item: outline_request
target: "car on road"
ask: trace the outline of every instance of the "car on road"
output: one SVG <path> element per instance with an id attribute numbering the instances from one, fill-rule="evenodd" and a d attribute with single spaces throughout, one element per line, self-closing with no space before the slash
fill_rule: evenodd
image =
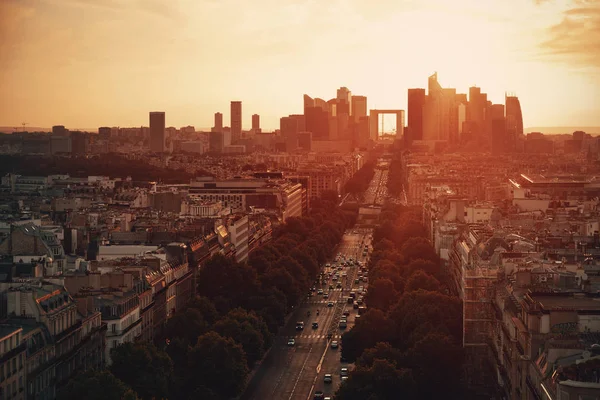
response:
<path id="1" fill-rule="evenodd" d="M 333 379 L 332 378 L 332 374 L 325 374 L 324 377 L 324 383 L 332 383 Z"/>
<path id="2" fill-rule="evenodd" d="M 339 341 L 332 341 L 330 346 L 331 346 L 332 349 L 337 349 L 339 345 L 338 342 Z"/>
<path id="3" fill-rule="evenodd" d="M 323 295 L 323 289 L 318 289 L 318 295 Z"/>
<path id="4" fill-rule="evenodd" d="M 346 329 L 347 327 L 347 322 L 345 321 L 340 321 L 339 324 L 339 329 Z"/>
<path id="5" fill-rule="evenodd" d="M 344 316 L 348 317 L 350 315 L 350 311 L 349 310 L 345 310 L 343 313 Z"/>
<path id="6" fill-rule="evenodd" d="M 294 338 L 290 338 L 287 343 L 288 346 L 295 346 L 295 340 Z"/>
<path id="7" fill-rule="evenodd" d="M 329 295 L 328 293 L 324 293 L 323 296 L 324 299 L 328 299 Z"/>
<path id="8" fill-rule="evenodd" d="M 325 396 L 323 400 L 332 400 L 332 398 L 328 396 L 326 398 Z"/>
<path id="9" fill-rule="evenodd" d="M 296 324 L 296 330 L 303 330 L 304 328 L 304 322 L 300 321 L 299 320 Z"/>
<path id="10" fill-rule="evenodd" d="M 318 322 L 313 322 L 312 325 L 312 329 L 318 329 Z"/>
<path id="11" fill-rule="evenodd" d="M 348 376 L 342 376 L 341 379 L 342 382 L 346 381 L 347 379 L 348 381 Z"/>
<path id="12" fill-rule="evenodd" d="M 321 390 L 314 392 L 314 396 L 313 399 L 316 400 L 324 400 L 325 398 L 323 391 L 319 391 Z"/>
<path id="13" fill-rule="evenodd" d="M 336 288 L 342 288 L 342 284 L 338 282 L 336 286 Z"/>
<path id="14" fill-rule="evenodd" d="M 340 371 L 340 375 L 343 377 L 344 376 L 348 376 L 349 371 L 347 367 L 342 367 Z"/>
<path id="15" fill-rule="evenodd" d="M 329 301 L 327 305 L 329 307 L 333 307 L 334 305 L 335 304 L 331 301 Z"/>

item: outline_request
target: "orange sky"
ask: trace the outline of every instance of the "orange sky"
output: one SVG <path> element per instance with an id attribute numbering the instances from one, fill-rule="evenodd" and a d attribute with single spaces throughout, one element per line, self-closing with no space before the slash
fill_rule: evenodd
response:
<path id="1" fill-rule="evenodd" d="M 70 128 L 96 128 L 100 126 L 147 126 L 149 110 L 166 110 L 167 125 L 211 127 L 213 113 L 220 110 L 229 121 L 229 100 L 243 100 L 244 128 L 249 128 L 251 114 L 260 113 L 263 128 L 277 128 L 280 116 L 302 112 L 302 94 L 331 99 L 339 86 L 348 86 L 354 94 L 367 95 L 370 108 L 406 108 L 407 87 L 426 87 L 428 76 L 437 70 L 441 84 L 465 93 L 471 85 L 480 86 L 494 102 L 503 102 L 504 91 L 515 92 L 521 99 L 525 126 L 600 126 L 600 0 L 380 0 L 369 2 L 361 0 L 0 0 L 0 126 L 20 126 L 21 122 L 46 127 L 62 123 Z"/>

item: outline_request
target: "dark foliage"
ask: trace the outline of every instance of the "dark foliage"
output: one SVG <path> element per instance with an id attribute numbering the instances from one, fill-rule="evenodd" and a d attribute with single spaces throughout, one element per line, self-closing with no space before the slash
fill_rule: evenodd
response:
<path id="1" fill-rule="evenodd" d="M 101 175 L 125 178 L 129 176 L 135 181 L 146 181 L 155 180 L 170 183 L 187 183 L 194 176 L 184 171 L 175 171 L 150 165 L 134 160 L 130 160 L 118 154 L 112 153 L 94 157 L 62 157 L 56 156 L 52 157 L 19 155 L 0 155 L 0 174 L 15 173 L 26 175 L 38 175 L 42 170 L 46 174 L 68 174 L 74 177 L 86 177 L 90 175 Z M 200 172 L 195 175 L 211 176 L 209 172 Z"/>
<path id="2" fill-rule="evenodd" d="M 139 397 L 145 400 L 151 400 L 155 398 L 169 398 L 169 386 L 173 377 L 173 362 L 165 352 L 156 348 L 153 344 L 145 343 L 126 343 L 111 350 L 111 357 L 112 363 L 110 369 L 114 376 L 128 385 L 137 393 Z"/>
<path id="3" fill-rule="evenodd" d="M 368 270 L 370 284 L 365 299 L 368 310 L 352 329 L 342 335 L 342 356 L 352 361 L 356 360 L 357 368 L 341 386 L 336 395 L 336 400 L 401 398 L 411 399 L 466 398 L 461 379 L 463 352 L 461 345 L 462 337 L 462 303 L 458 298 L 447 295 L 445 277 L 440 268 L 440 260 L 426 238 L 424 229 L 418 221 L 419 211 L 412 208 L 387 205 L 380 216 L 386 220 L 374 233 L 374 248 L 369 261 Z"/>
<path id="4" fill-rule="evenodd" d="M 63 388 L 58 391 L 57 396 L 58 400 L 78 400 L 82 399 L 97 400 L 115 399 L 116 400 L 138 400 L 138 397 L 134 391 L 110 372 L 106 370 L 100 371 L 90 370 L 86 372 L 78 374 L 75 378 L 71 379 Z"/>

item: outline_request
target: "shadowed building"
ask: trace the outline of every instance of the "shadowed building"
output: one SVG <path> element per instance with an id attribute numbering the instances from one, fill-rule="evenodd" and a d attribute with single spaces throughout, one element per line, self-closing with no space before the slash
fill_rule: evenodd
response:
<path id="1" fill-rule="evenodd" d="M 231 101 L 231 113 L 230 118 L 231 138 L 232 144 L 236 144 L 242 136 L 242 101 Z"/>
<path id="2" fill-rule="evenodd" d="M 437 72 L 428 78 L 428 93 L 423 110 L 423 140 L 430 141 L 448 141 L 450 138 L 450 116 L 455 99 L 455 91 L 442 88 L 437 79 Z"/>
<path id="3" fill-rule="evenodd" d="M 257 114 L 253 114 L 252 117 L 252 129 L 253 133 L 259 133 L 261 132 L 260 123 L 260 116 Z"/>
<path id="4" fill-rule="evenodd" d="M 508 135 L 511 146 L 511 151 L 516 151 L 516 146 L 518 139 L 523 136 L 523 121 L 521 108 L 519 98 L 513 95 L 508 95 L 505 97 L 506 113 L 506 134 Z"/>
<path id="5" fill-rule="evenodd" d="M 212 129 L 212 131 L 217 132 L 222 132 L 223 128 L 223 117 L 222 113 L 218 112 L 214 114 L 214 126 Z"/>
<path id="6" fill-rule="evenodd" d="M 425 104 L 426 96 L 425 89 L 419 88 L 415 88 L 413 89 L 408 89 L 408 127 L 410 128 L 411 136 L 411 140 L 423 140 L 423 109 Z"/>
<path id="7" fill-rule="evenodd" d="M 150 112 L 149 116 L 150 130 L 150 151 L 154 153 L 161 153 L 165 151 L 165 112 Z"/>
<path id="8" fill-rule="evenodd" d="M 351 118 L 353 122 L 358 123 L 362 117 L 367 117 L 367 96 L 351 96 L 351 114 L 352 118 Z"/>

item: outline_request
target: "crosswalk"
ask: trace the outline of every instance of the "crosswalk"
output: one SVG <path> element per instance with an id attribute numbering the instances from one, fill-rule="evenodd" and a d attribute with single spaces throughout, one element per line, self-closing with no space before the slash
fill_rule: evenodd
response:
<path id="1" fill-rule="evenodd" d="M 325 334 L 303 334 L 305 335 L 284 336 L 283 338 L 287 340 L 292 339 L 292 338 L 297 340 L 298 339 L 324 339 L 328 336 Z M 333 336 L 332 334 L 332 339 L 339 339 L 341 338 L 341 334 L 334 334 Z"/>
<path id="2" fill-rule="evenodd" d="M 307 304 L 328 304 L 329 302 L 338 303 L 345 303 L 345 301 L 341 301 L 325 300 L 311 300 L 307 301 Z"/>

